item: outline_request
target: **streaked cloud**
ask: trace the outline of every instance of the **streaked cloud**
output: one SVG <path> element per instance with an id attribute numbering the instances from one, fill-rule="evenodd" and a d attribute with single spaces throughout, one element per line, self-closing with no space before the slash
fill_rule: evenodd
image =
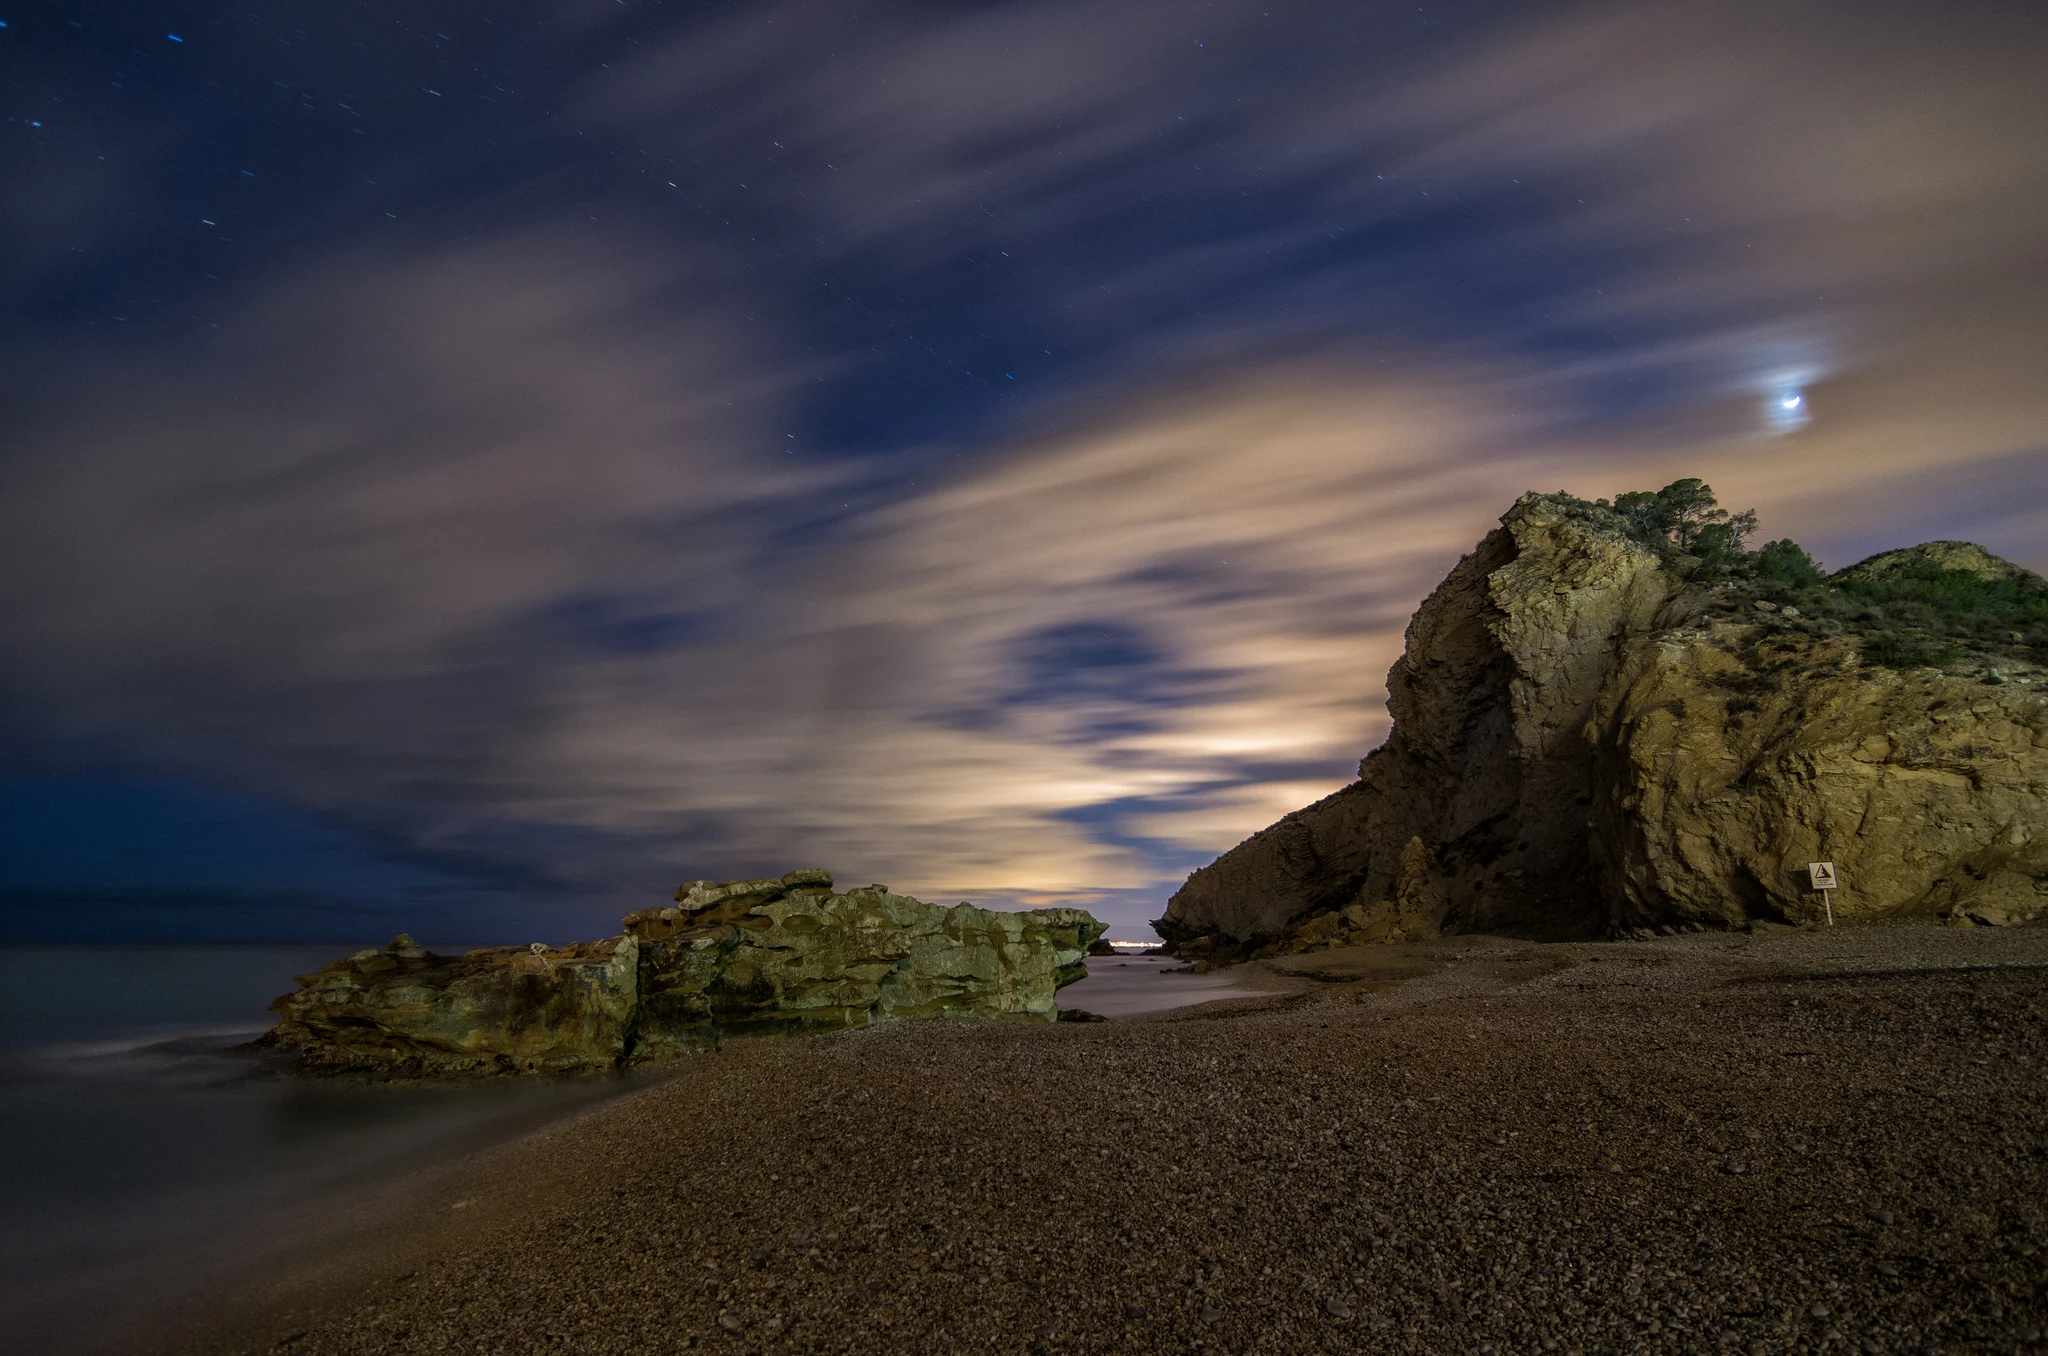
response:
<path id="1" fill-rule="evenodd" d="M 2039 35 L 1988 8 L 1979 31 L 1890 11 L 1515 9 L 1446 32 L 1386 11 L 1214 9 L 1120 3 L 947 10 L 786 5 L 660 34 L 580 6 L 577 42 L 633 41 L 562 94 L 603 181 L 585 188 L 559 165 L 491 184 L 491 229 L 407 227 L 387 244 L 309 248 L 239 282 L 216 331 L 157 347 L 56 345 L 0 475 L 0 669 L 15 763 L 42 772 L 91 763 L 203 780 L 314 811 L 445 872 L 469 872 L 582 918 L 656 897 L 676 880 L 819 864 L 936 898 L 1096 901 L 1127 932 L 1208 855 L 1341 783 L 1384 731 L 1383 679 L 1413 605 L 1525 488 L 1604 495 L 1693 473 L 1837 564 L 1906 540 L 1967 535 L 2038 568 L 2048 495 L 2048 388 L 2034 378 L 2042 335 Z M 462 142 L 395 156 L 392 177 L 426 182 Z M 1812 413 L 1795 431 L 1764 416 L 1789 383 Z"/>

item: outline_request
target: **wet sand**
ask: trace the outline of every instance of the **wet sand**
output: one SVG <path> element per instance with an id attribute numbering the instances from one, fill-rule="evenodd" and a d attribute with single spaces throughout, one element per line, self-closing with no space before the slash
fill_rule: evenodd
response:
<path id="1" fill-rule="evenodd" d="M 1241 967 L 1196 975 L 1189 964 L 1164 955 L 1090 957 L 1088 978 L 1059 990 L 1058 999 L 1061 1009 L 1087 1011 L 1112 1020 L 1127 1020 L 1205 1002 L 1299 989 L 1301 981 L 1264 967 Z"/>
<path id="2" fill-rule="evenodd" d="M 1476 938 L 1291 962 L 1290 992 L 1211 1003 L 1143 1019 L 1084 1024 L 907 1023 L 834 1037 L 734 1043 L 645 1092 L 406 1184 L 401 1203 L 366 1213 L 347 1242 L 281 1265 L 168 1346 L 191 1352 L 1026 1352 L 2021 1351 L 2042 1349 L 2048 1294 L 2048 931 L 1891 927 L 1552 946 Z"/>

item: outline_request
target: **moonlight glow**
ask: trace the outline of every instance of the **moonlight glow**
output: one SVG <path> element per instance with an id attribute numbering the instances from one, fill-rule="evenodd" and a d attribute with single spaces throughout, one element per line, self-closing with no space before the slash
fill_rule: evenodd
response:
<path id="1" fill-rule="evenodd" d="M 1811 377 L 1811 372 L 1782 374 L 1770 384 L 1768 396 L 1763 403 L 1764 420 L 1770 432 L 1778 434 L 1790 433 L 1806 426 L 1810 421 L 1810 412 L 1804 393 L 1804 386 Z"/>
<path id="2" fill-rule="evenodd" d="M 1191 32 L 1184 5 L 885 1 L 750 7 L 513 1 L 495 6 L 235 6 L 0 6 L 0 89 L 10 90 L 0 352 L 36 354 L 0 376 L 0 941 L 598 937 L 687 879 L 743 879 L 815 863 L 922 897 L 1008 908 L 1075 903 L 1140 939 L 1194 866 L 1346 783 L 1387 729 L 1385 675 L 1413 608 L 1526 488 L 1604 498 L 1694 475 L 1835 566 L 1914 539 L 1967 536 L 2038 567 L 2048 506 L 2048 271 L 2037 267 L 2048 211 L 2037 124 L 2048 31 L 2028 5 L 1900 6 L 1880 25 L 1849 0 L 1777 7 L 1481 3 L 1439 8 L 1218 0 Z"/>

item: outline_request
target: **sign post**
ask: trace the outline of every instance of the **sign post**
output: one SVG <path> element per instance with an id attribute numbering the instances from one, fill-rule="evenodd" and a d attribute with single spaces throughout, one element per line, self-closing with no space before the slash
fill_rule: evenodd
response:
<path id="1" fill-rule="evenodd" d="M 1839 887 L 1839 877 L 1834 862 L 1813 862 L 1808 865 L 1811 889 L 1821 892 L 1830 928 L 1834 925 L 1830 893 Z"/>

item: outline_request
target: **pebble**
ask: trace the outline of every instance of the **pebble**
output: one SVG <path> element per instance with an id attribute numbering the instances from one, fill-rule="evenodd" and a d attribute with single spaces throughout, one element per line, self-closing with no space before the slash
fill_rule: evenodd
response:
<path id="1" fill-rule="evenodd" d="M 1955 1108 L 2019 1134 L 2048 1123 L 2048 1080 L 1976 1074 L 1958 1056 L 1992 1048 L 2006 1070 L 2024 1053 L 2043 1066 L 2048 928 L 1956 930 L 1929 924 L 1555 946 L 1551 973 L 1510 983 L 1462 961 L 1396 989 L 1318 985 L 1290 994 L 1107 1024 L 907 1022 L 824 1037 L 732 1042 L 568 1123 L 424 1173 L 411 1201 L 479 1200 L 471 1211 L 396 1206 L 360 1262 L 331 1261 L 320 1304 L 290 1320 L 304 1356 L 378 1356 L 405 1330 L 407 1350 L 629 1351 L 659 1332 L 742 1349 L 937 1356 L 980 1351 L 1293 1353 L 1716 1351 L 1815 1350 L 1830 1325 L 1893 1353 L 1977 1350 L 1982 1294 L 2034 1295 L 2048 1219 L 2035 1161 L 1958 1141 Z M 1874 1255 L 1892 1238 L 1864 1213 L 1889 1208 L 1910 1224 L 1916 1257 L 1974 1257 L 1967 1268 Z M 1901 1166 L 1942 1182 L 1941 1215 L 1922 1217 Z M 2042 1319 L 2014 1300 L 1997 1333 L 2006 1344 Z M 177 1350 L 235 1350 L 227 1322 Z M 1829 1057 L 1791 1068 L 1783 1053 L 1824 1043 Z M 1872 1088 L 1913 1088 L 1870 1116 Z M 1590 1153 L 1602 1144 L 1630 1152 L 1627 1166 Z M 1057 1321 L 1044 1308 L 1078 1295 Z"/>
<path id="2" fill-rule="evenodd" d="M 1347 1303 L 1340 1298 L 1332 1297 L 1326 1301 L 1324 1307 L 1329 1316 L 1341 1320 L 1350 1319 L 1353 1315 L 1353 1311 Z"/>
<path id="3" fill-rule="evenodd" d="M 1122 1306 L 1122 1311 L 1125 1318 L 1135 1320 L 1147 1317 L 1147 1311 L 1144 1306 L 1132 1303 L 1127 1303 Z"/>
<path id="4" fill-rule="evenodd" d="M 1866 1218 L 1880 1225 L 1889 1226 L 1895 1222 L 1895 1216 L 1891 1210 L 1877 1207 L 1866 1212 Z"/>

